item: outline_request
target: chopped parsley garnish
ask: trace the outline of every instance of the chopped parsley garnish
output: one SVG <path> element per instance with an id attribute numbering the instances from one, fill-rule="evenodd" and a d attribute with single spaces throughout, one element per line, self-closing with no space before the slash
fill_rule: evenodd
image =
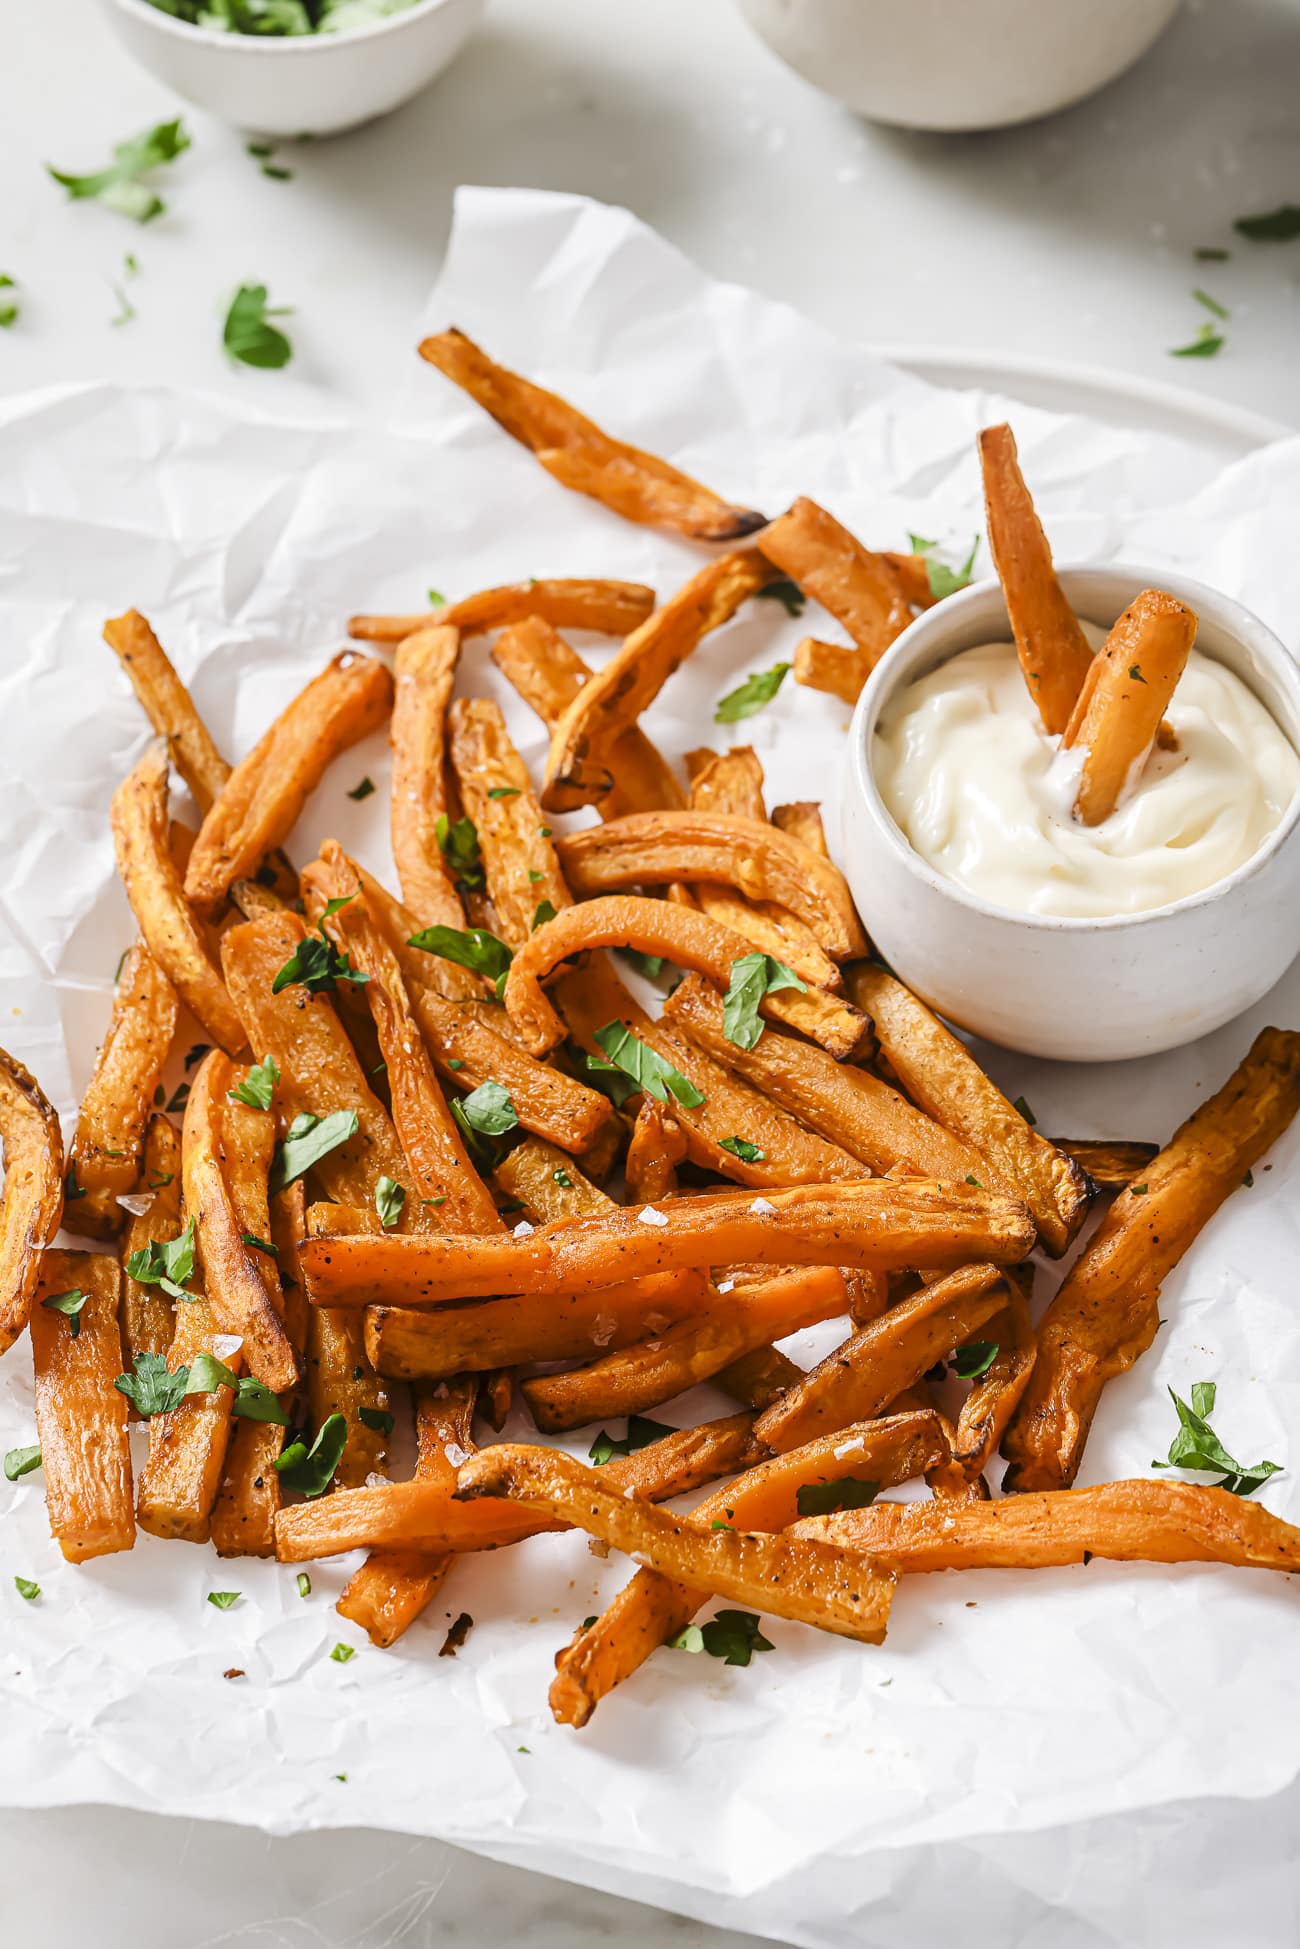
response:
<path id="1" fill-rule="evenodd" d="M 1036 1126 L 1037 1119 L 1025 1097 L 1021 1095 L 1015 1099 L 1013 1107 L 1026 1123 L 1032 1127 Z"/>
<path id="2" fill-rule="evenodd" d="M 184 1068 L 187 1073 L 200 1062 L 210 1053 L 211 1044 L 200 1042 L 191 1046 L 184 1059 Z"/>
<path id="3" fill-rule="evenodd" d="M 1169 1392 L 1179 1418 L 1179 1427 L 1171 1443 L 1166 1462 L 1152 1461 L 1153 1468 L 1176 1468 L 1217 1474 L 1220 1478 L 1215 1485 L 1241 1497 L 1250 1496 L 1275 1473 L 1281 1472 L 1281 1466 L 1265 1459 L 1247 1468 L 1232 1458 L 1209 1425 L 1208 1417 L 1215 1411 L 1216 1383 L 1196 1383 L 1192 1385 L 1190 1407 L 1170 1387 Z"/>
<path id="4" fill-rule="evenodd" d="M 589 1460 L 597 1467 L 602 1466 L 614 1457 L 628 1455 L 678 1431 L 670 1426 L 637 1414 L 628 1416 L 625 1436 L 621 1438 L 613 1437 L 603 1428 L 589 1448 Z"/>
<path id="5" fill-rule="evenodd" d="M 1171 356 L 1205 358 L 1216 356 L 1227 341 L 1212 323 L 1206 322 L 1200 326 L 1194 339 L 1180 347 L 1170 349 Z"/>
<path id="6" fill-rule="evenodd" d="M 447 606 L 448 599 L 438 589 L 430 587 L 427 591 L 427 597 L 430 607 L 435 608 Z"/>
<path id="7" fill-rule="evenodd" d="M 714 713 L 714 721 L 718 723 L 732 723 L 756 714 L 774 700 L 792 666 L 789 662 L 782 661 L 763 672 L 750 673 L 740 685 L 720 699 Z"/>
<path id="8" fill-rule="evenodd" d="M 391 1434 L 394 1426 L 394 1416 L 390 1411 L 368 1407 L 362 1407 L 358 1409 L 359 1418 L 365 1427 L 386 1437 Z"/>
<path id="9" fill-rule="evenodd" d="M 492 801 L 500 801 L 520 794 L 520 788 L 505 786 L 499 786 L 490 789 L 487 796 Z"/>
<path id="10" fill-rule="evenodd" d="M 483 976 L 495 984 L 499 999 L 513 957 L 511 949 L 502 941 L 485 929 L 474 928 L 462 931 L 441 925 L 433 925 L 408 938 L 408 945 L 436 955 Z"/>
<path id="11" fill-rule="evenodd" d="M 81 1289 L 73 1288 L 61 1293 L 47 1297 L 41 1303 L 45 1309 L 62 1313 L 69 1318 L 72 1338 L 78 1338 L 81 1325 L 81 1313 L 88 1297 Z"/>
<path id="12" fill-rule="evenodd" d="M 773 957 L 759 950 L 737 958 L 731 965 L 730 980 L 724 1000 L 724 1036 L 736 1046 L 751 1051 L 762 1037 L 764 1025 L 759 1013 L 760 1005 L 766 994 L 791 988 L 806 993 L 806 985 L 794 971 Z"/>
<path id="13" fill-rule="evenodd" d="M 373 794 L 376 788 L 368 775 L 362 778 L 356 787 L 347 792 L 347 797 L 354 802 L 361 802 Z"/>
<path id="14" fill-rule="evenodd" d="M 800 1517 L 828 1514 L 844 1510 L 870 1506 L 879 1492 L 880 1483 L 849 1476 L 840 1479 L 801 1485 L 796 1491 L 796 1507 Z"/>
<path id="15" fill-rule="evenodd" d="M 7 329 L 16 322 L 20 312 L 20 307 L 17 301 L 11 297 L 0 298 L 0 329 Z M 17 288 L 17 282 L 10 274 L 0 273 L 0 291 L 11 292 Z M 119 961 L 119 973 L 121 965 Z"/>
<path id="16" fill-rule="evenodd" d="M 328 901 L 314 932 L 306 934 L 277 973 L 272 983 L 272 994 L 279 993 L 288 985 L 302 984 L 310 994 L 335 991 L 340 979 L 363 985 L 369 980 L 368 975 L 353 968 L 348 954 L 340 951 L 326 934 L 324 923 L 357 896 L 352 894 Z"/>
<path id="17" fill-rule="evenodd" d="M 184 1392 L 185 1396 L 214 1393 L 221 1385 L 233 1389 L 232 1413 L 246 1419 L 282 1426 L 289 1426 L 289 1417 L 276 1396 L 265 1384 L 250 1375 L 238 1375 L 211 1353 L 199 1352 L 188 1370 Z M 186 1374 L 186 1369 L 177 1369 L 177 1379 Z"/>
<path id="18" fill-rule="evenodd" d="M 543 899 L 536 907 L 533 917 L 530 931 L 536 931 L 538 927 L 556 918 L 556 909 L 550 899 Z"/>
<path id="19" fill-rule="evenodd" d="M 251 1066 L 247 1078 L 227 1093 L 230 1099 L 255 1109 L 266 1111 L 270 1109 L 274 1088 L 280 1077 L 280 1072 L 273 1056 L 267 1055 L 262 1061 Z"/>
<path id="20" fill-rule="evenodd" d="M 278 1249 L 275 1244 L 249 1232 L 242 1232 L 241 1237 L 242 1242 L 249 1247 L 267 1256 L 274 1257 L 278 1256 Z"/>
<path id="21" fill-rule="evenodd" d="M 1140 665 L 1135 664 L 1129 668 L 1128 675 L 1130 680 L 1146 685 L 1147 681 L 1141 672 Z"/>
<path id="22" fill-rule="evenodd" d="M 311 1595 L 312 1588 L 310 1576 L 306 1571 L 300 1571 L 296 1577 L 296 1586 L 299 1597 L 304 1600 Z"/>
<path id="23" fill-rule="evenodd" d="M 289 364 L 293 348 L 284 333 L 268 321 L 272 318 L 288 315 L 289 307 L 270 308 L 267 303 L 268 293 L 266 285 L 241 285 L 231 300 L 223 328 L 223 343 L 227 352 L 234 360 L 259 369 L 279 369 Z"/>
<path id="24" fill-rule="evenodd" d="M 956 1350 L 952 1363 L 953 1370 L 959 1378 L 973 1379 L 980 1377 L 988 1371 L 999 1352 L 999 1343 L 976 1340 Z"/>
<path id="25" fill-rule="evenodd" d="M 242 1594 L 238 1591 L 212 1591 L 207 1594 L 207 1602 L 216 1608 L 223 1611 L 231 1609 Z"/>
<path id="26" fill-rule="evenodd" d="M 972 1173 L 967 1173 L 965 1179 L 965 1183 L 976 1188 L 984 1189 L 982 1183 Z"/>
<path id="27" fill-rule="evenodd" d="M 179 1113 L 183 1112 L 190 1095 L 190 1084 L 182 1081 L 168 1100 L 165 1107 L 169 1113 Z"/>
<path id="28" fill-rule="evenodd" d="M 435 825 L 435 837 L 454 879 L 458 890 L 463 892 L 481 889 L 485 883 L 482 858 L 476 827 L 467 814 L 452 824 L 446 813 L 438 815 Z"/>
<path id="29" fill-rule="evenodd" d="M 1194 288 L 1191 295 L 1202 307 L 1221 320 L 1227 320 L 1231 315 L 1230 310 L 1220 302 L 1201 288 Z"/>
<path id="30" fill-rule="evenodd" d="M 1225 248 L 1216 246 L 1212 247 L 1202 246 L 1195 249 L 1193 255 L 1197 261 L 1208 262 L 1223 262 L 1229 260 L 1231 253 Z"/>
<path id="31" fill-rule="evenodd" d="M 6 1479 L 13 1482 L 41 1467 L 42 1463 L 41 1449 L 38 1444 L 24 1447 L 15 1447 L 6 1452 L 3 1463 L 3 1471 Z"/>
<path id="32" fill-rule="evenodd" d="M 128 1277 L 142 1284 L 157 1284 L 174 1299 L 187 1302 L 194 1296 L 185 1290 L 185 1282 L 193 1278 L 195 1266 L 195 1219 L 191 1217 L 183 1232 L 171 1241 L 154 1240 L 129 1256 L 126 1269 Z"/>
<path id="33" fill-rule="evenodd" d="M 749 1666 L 754 1653 L 774 1650 L 773 1644 L 762 1635 L 758 1615 L 725 1608 L 702 1626 L 689 1625 L 669 1642 L 672 1647 L 695 1653 L 704 1652 L 733 1666 Z"/>
<path id="34" fill-rule="evenodd" d="M 13 1582 L 18 1593 L 25 1601 L 31 1602 L 39 1598 L 41 1594 L 41 1586 L 34 1581 L 15 1574 Z"/>
<path id="35" fill-rule="evenodd" d="M 356 1654 L 355 1647 L 339 1641 L 333 1647 L 330 1654 L 331 1661 L 342 1663 L 350 1662 Z M 336 1775 L 337 1779 L 346 1780 L 346 1775 Z"/>
<path id="36" fill-rule="evenodd" d="M 189 1379 L 189 1369 L 184 1366 L 171 1373 L 162 1355 L 149 1351 L 140 1351 L 135 1357 L 133 1374 L 120 1374 L 114 1381 L 114 1387 L 127 1398 L 143 1418 L 170 1411 L 179 1406 L 185 1396 Z"/>
<path id="37" fill-rule="evenodd" d="M 652 982 L 658 980 L 665 964 L 665 957 L 657 955 L 650 955 L 629 947 L 620 947 L 616 951 L 632 968 L 646 979 Z"/>
<path id="38" fill-rule="evenodd" d="M 93 198 L 130 219 L 144 224 L 164 211 L 164 200 L 137 180 L 151 170 L 174 160 L 190 146 L 190 139 L 179 119 L 158 125 L 114 146 L 112 162 L 103 170 L 87 175 L 73 175 L 47 166 L 49 175 L 67 191 L 70 201 Z"/>
<path id="39" fill-rule="evenodd" d="M 936 541 L 924 539 L 911 533 L 909 537 L 913 553 L 924 557 L 931 596 L 939 601 L 970 585 L 974 563 L 980 542 L 979 534 L 973 538 L 968 554 L 960 567 L 955 569 L 937 557 L 934 552 L 938 545 Z"/>
<path id="40" fill-rule="evenodd" d="M 76 1166 L 74 1161 L 67 1166 L 64 1177 L 64 1201 L 74 1201 L 86 1195 L 84 1188 L 79 1185 L 76 1178 Z"/>
<path id="41" fill-rule="evenodd" d="M 517 1127 L 520 1120 L 508 1091 L 499 1082 L 488 1080 L 459 1101 L 459 1108 L 472 1129 L 485 1136 L 500 1136 Z"/>
<path id="42" fill-rule="evenodd" d="M 553 1182 L 562 1188 L 573 1188 L 573 1180 L 565 1169 L 557 1168 L 552 1173 Z"/>
<path id="43" fill-rule="evenodd" d="M 668 1103 L 670 1093 L 683 1107 L 692 1108 L 703 1104 L 706 1098 L 690 1081 L 651 1048 L 634 1037 L 622 1022 L 614 1021 L 595 1032 L 594 1038 L 612 1065 L 632 1079 L 638 1089 L 646 1092 L 662 1103 Z"/>
<path id="44" fill-rule="evenodd" d="M 1244 217 L 1234 221 L 1233 227 L 1236 232 L 1253 242 L 1289 242 L 1300 238 L 1300 205 L 1285 202 L 1273 211 Z"/>
<path id="45" fill-rule="evenodd" d="M 283 1140 L 277 1144 L 267 1189 L 273 1194 L 292 1184 L 333 1150 L 356 1134 L 360 1124 L 357 1112 L 339 1109 L 322 1118 L 310 1112 L 304 1112 L 295 1117 Z"/>
<path id="46" fill-rule="evenodd" d="M 381 1176 L 377 1181 L 375 1193 L 375 1206 L 384 1229 L 390 1229 L 398 1224 L 406 1199 L 406 1190 L 403 1185 L 387 1176 Z"/>
<path id="47" fill-rule="evenodd" d="M 737 1136 L 730 1136 L 720 1140 L 720 1147 L 746 1163 L 755 1163 L 764 1160 L 766 1154 L 761 1148 L 744 1138 Z"/>
<path id="48" fill-rule="evenodd" d="M 781 604 L 791 618 L 799 618 L 806 607 L 806 597 L 795 581 L 787 576 L 772 580 L 754 593 L 757 599 L 773 600 Z"/>
<path id="49" fill-rule="evenodd" d="M 348 1425 L 342 1413 L 333 1413 L 325 1420 L 309 1449 L 302 1439 L 290 1443 L 273 1463 L 283 1483 L 310 1499 L 322 1495 L 335 1475 L 347 1441 Z"/>

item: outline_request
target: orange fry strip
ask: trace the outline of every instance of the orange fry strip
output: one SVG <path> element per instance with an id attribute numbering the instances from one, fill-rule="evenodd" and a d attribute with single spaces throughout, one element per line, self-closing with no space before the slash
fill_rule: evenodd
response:
<path id="1" fill-rule="evenodd" d="M 677 1188 L 677 1168 L 686 1158 L 690 1149 L 687 1133 L 668 1108 L 653 1097 L 642 1096 L 625 1159 L 625 1174 L 630 1202 L 652 1202 L 675 1195 Z"/>
<path id="2" fill-rule="evenodd" d="M 542 989 L 542 982 L 570 957 L 592 948 L 626 946 L 668 959 L 676 966 L 695 969 L 726 990 L 734 961 L 753 951 L 748 942 L 699 913 L 675 903 L 625 894 L 586 901 L 564 910 L 536 930 L 512 960 L 504 991 L 505 1004 L 528 1048 L 541 1056 L 562 1041 L 565 1027 Z M 847 1060 L 871 1040 L 871 1022 L 856 1009 L 823 991 L 785 989 L 764 995 L 759 1012 L 767 1019 L 781 1021 L 821 1044 L 840 1060 Z"/>
<path id="3" fill-rule="evenodd" d="M 773 807 L 771 815 L 772 823 L 811 851 L 823 857 L 830 857 L 819 802 L 799 801 Z"/>
<path id="4" fill-rule="evenodd" d="M 741 1190 L 671 1200 L 651 1219 L 629 1207 L 536 1228 L 526 1235 L 338 1237 L 308 1240 L 302 1257 L 313 1303 L 331 1305 L 393 1301 L 420 1309 L 453 1300 L 524 1292 L 542 1296 L 589 1292 L 620 1280 L 681 1268 L 743 1263 L 853 1266 L 886 1269 L 920 1264 L 942 1270 L 982 1258 L 1016 1264 L 1032 1245 L 1032 1225 L 1023 1204 L 962 1185 L 939 1185 L 930 1180 L 873 1178 L 845 1184 L 777 1189 L 755 1199 Z M 994 1284 L 997 1272 L 980 1265 L 978 1277 Z"/>
<path id="5" fill-rule="evenodd" d="M 793 665 L 795 680 L 800 685 L 838 698 L 850 707 L 854 706 L 870 672 L 870 665 L 863 653 L 853 646 L 833 643 L 815 637 L 804 637 L 796 646 Z"/>
<path id="6" fill-rule="evenodd" d="M 529 774 L 511 740 L 499 707 L 491 699 L 461 699 L 452 706 L 450 717 L 451 757 L 464 809 L 477 829 L 488 893 L 498 924 L 495 932 L 514 948 L 529 937 L 538 915 L 570 904 L 571 896 Z"/>
<path id="7" fill-rule="evenodd" d="M 76 1562 L 134 1547 L 135 1534 L 127 1400 L 113 1385 L 122 1368 L 118 1305 L 121 1275 L 116 1259 L 104 1254 L 47 1250 L 41 1257 L 38 1302 L 31 1311 L 30 1330 L 35 1376 L 35 1412 L 51 1531 L 67 1561 Z M 84 1297 L 79 1312 L 72 1318 L 47 1302 L 76 1290 Z"/>
<path id="8" fill-rule="evenodd" d="M 1160 1147 L 1153 1143 L 1121 1140 L 1061 1138 L 1050 1139 L 1055 1148 L 1072 1157 L 1099 1187 L 1123 1187 L 1142 1174 L 1157 1155 Z"/>
<path id="9" fill-rule="evenodd" d="M 198 911 L 211 914 L 236 880 L 252 875 L 263 857 L 286 838 L 312 792 L 335 757 L 386 723 L 392 704 L 393 681 L 385 665 L 375 659 L 344 650 L 299 692 L 230 776 L 205 817 L 186 869 L 185 894 Z"/>
<path id="10" fill-rule="evenodd" d="M 1030 1318 L 1028 1302 L 1032 1268 L 1011 1269 L 1007 1276 L 1009 1295 L 1006 1307 L 988 1321 L 982 1330 L 983 1338 L 997 1350 L 985 1373 L 975 1379 L 960 1411 L 952 1440 L 953 1460 L 970 1479 L 976 1478 L 995 1455 L 1004 1430 L 1023 1395 L 1036 1360 L 1037 1344 Z"/>
<path id="11" fill-rule="evenodd" d="M 174 991 L 142 942 L 130 949 L 117 982 L 107 1034 L 82 1102 L 70 1154 L 72 1180 L 80 1194 L 65 1206 L 65 1224 L 69 1230 L 103 1239 L 117 1237 L 127 1216 L 116 1197 L 135 1190 L 141 1173 L 147 1119 L 175 1029 L 178 1008 Z"/>
<path id="12" fill-rule="evenodd" d="M 548 578 L 488 588 L 434 610 L 412 615 L 356 615 L 349 619 L 348 634 L 357 640 L 396 643 L 431 625 L 455 628 L 465 640 L 538 616 L 558 628 L 575 628 L 620 638 L 636 628 L 654 611 L 655 591 L 643 585 L 608 579 Z"/>
<path id="13" fill-rule="evenodd" d="M 634 725 L 681 663 L 696 649 L 704 636 L 730 619 L 742 602 L 772 579 L 775 572 L 755 549 L 743 549 L 719 557 L 696 572 L 672 597 L 629 635 L 616 655 L 583 686 L 554 728 L 541 802 L 550 810 L 571 810 L 607 796 L 613 784 L 613 752 L 619 738 Z"/>
<path id="14" fill-rule="evenodd" d="M 121 1255 L 124 1277 L 121 1307 L 124 1369 L 131 1371 L 137 1354 L 148 1352 L 166 1356 L 174 1334 L 174 1302 L 158 1283 L 140 1283 L 124 1272 L 134 1253 L 147 1250 L 151 1242 L 170 1242 L 181 1234 L 181 1145 L 175 1129 L 165 1116 L 156 1113 L 149 1120 L 145 1144 L 145 1165 L 140 1192 L 148 1202 L 147 1209 L 131 1217 L 122 1240 Z"/>
<path id="15" fill-rule="evenodd" d="M 1023 675 L 1050 735 L 1064 732 L 1093 660 L 1090 646 L 1056 578 L 1050 548 L 1019 467 L 1015 440 L 1007 424 L 982 429 L 978 443 L 982 470 L 989 546 L 1005 598 Z"/>
<path id="16" fill-rule="evenodd" d="M 26 1326 L 40 1273 L 41 1253 L 58 1230 L 64 1199 L 64 1154 L 58 1116 L 31 1074 L 14 1058 L 0 1049 L 0 1143 L 3 1147 L 3 1192 L 0 1201 L 0 1354 L 8 1349 Z"/>
<path id="17" fill-rule="evenodd" d="M 1127 1370 L 1152 1343 L 1159 1323 L 1157 1301 L 1161 1284 L 1214 1213 L 1293 1120 L 1300 1106 L 1300 1034 L 1266 1027 L 1223 1087 L 1194 1111 L 1134 1185 L 1119 1194 L 1038 1324 L 1038 1359 L 1002 1449 L 1011 1464 L 1003 1490 L 1046 1490 L 1069 1487 L 1077 1473 L 1091 1423 L 1106 1381 Z"/>
<path id="18" fill-rule="evenodd" d="M 1086 752 L 1075 803 L 1075 814 L 1087 825 L 1097 825 L 1109 816 L 1148 758 L 1194 642 L 1198 626 L 1197 612 L 1162 591 L 1148 589 L 1140 594 L 1117 621 L 1089 669 L 1062 741 L 1066 747 L 1078 746 Z"/>
<path id="19" fill-rule="evenodd" d="M 244 1047 L 244 1031 L 210 956 L 205 938 L 184 893 L 169 841 L 167 746 L 160 739 L 151 744 L 113 796 L 111 819 L 118 869 L 138 924 L 152 958 L 214 1041 L 233 1055 Z"/>
<path id="20" fill-rule="evenodd" d="M 137 611 L 131 610 L 104 623 L 103 638 L 116 654 L 155 733 L 167 741 L 172 759 L 201 812 L 205 816 L 230 774 L 230 767 L 217 749 L 185 686 L 181 681 L 147 620 Z"/>
<path id="21" fill-rule="evenodd" d="M 353 1310 L 309 1307 L 305 1340 L 308 1409 L 312 1426 L 318 1429 L 332 1413 L 342 1413 L 348 1424 L 347 1439 L 334 1480 L 334 1490 L 362 1485 L 373 1474 L 385 1472 L 387 1437 L 373 1422 L 391 1410 L 390 1392 L 369 1358 L 365 1342 L 365 1316 Z M 330 1205 L 309 1208 L 305 1236 L 320 1236 L 327 1216 L 344 1208 Z M 349 1223 L 359 1228 L 380 1230 L 380 1219 L 372 1206 L 363 1212 L 349 1211 Z M 298 1272 L 301 1277 L 302 1245 L 298 1249 Z"/>
<path id="22" fill-rule="evenodd" d="M 900 576 L 888 557 L 868 550 L 822 507 L 802 496 L 757 538 L 763 554 L 843 626 L 870 668 L 911 621 L 911 610 Z"/>
<path id="23" fill-rule="evenodd" d="M 754 900 L 770 900 L 792 911 L 836 961 L 865 953 L 866 943 L 848 888 L 837 868 L 763 821 L 690 810 L 642 813 L 566 836 L 557 844 L 561 863 L 570 888 L 580 898 L 671 882 L 722 881 Z"/>
<path id="24" fill-rule="evenodd" d="M 1035 1131 L 995 1086 L 961 1042 L 915 996 L 883 968 L 865 963 L 856 965 L 846 976 L 850 997 L 871 1016 L 882 1051 L 908 1094 L 927 1114 L 984 1156 L 993 1183 L 1022 1195 L 1033 1214 L 1043 1248 L 1053 1257 L 1060 1257 L 1077 1234 L 1089 1209 L 1091 1191 L 1082 1169 Z"/>
<path id="25" fill-rule="evenodd" d="M 792 1534 L 825 1539 L 865 1553 L 903 1574 L 952 1569 L 1033 1569 L 1084 1563 L 1093 1557 L 1119 1561 L 1206 1562 L 1294 1573 L 1300 1566 L 1300 1531 L 1259 1504 L 1218 1488 L 1180 1482 L 1131 1479 L 1080 1489 L 1030 1493 L 988 1502 L 877 1502 L 870 1507 L 806 1519 L 793 1526 Z"/>
<path id="26" fill-rule="evenodd" d="M 541 466 L 564 486 L 593 498 L 630 521 L 664 529 L 703 541 L 733 540 L 763 526 L 763 515 L 729 503 L 659 457 L 611 437 L 565 400 L 499 365 L 462 332 L 453 328 L 423 340 L 419 354 L 477 401 L 511 437 L 532 451 Z"/>
<path id="27" fill-rule="evenodd" d="M 451 815 L 445 777 L 445 721 L 459 657 L 460 637 L 455 629 L 433 623 L 406 638 L 398 647 L 394 668 L 395 689 L 390 731 L 392 758 L 390 821 L 392 850 L 404 901 L 419 926 L 443 925 L 464 929 L 464 908 L 437 837 L 438 818 Z"/>

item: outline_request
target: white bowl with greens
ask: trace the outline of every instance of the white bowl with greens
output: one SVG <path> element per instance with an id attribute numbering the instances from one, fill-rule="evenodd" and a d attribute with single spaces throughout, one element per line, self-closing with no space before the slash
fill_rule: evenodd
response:
<path id="1" fill-rule="evenodd" d="M 136 59 L 179 95 L 227 122 L 273 136 L 327 135 L 373 120 L 412 98 L 451 62 L 482 15 L 486 0 L 101 0 L 119 37 Z"/>

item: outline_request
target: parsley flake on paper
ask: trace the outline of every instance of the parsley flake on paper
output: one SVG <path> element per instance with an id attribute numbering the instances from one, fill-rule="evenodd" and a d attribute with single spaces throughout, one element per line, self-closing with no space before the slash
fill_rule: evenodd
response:
<path id="1" fill-rule="evenodd" d="M 223 345 L 232 359 L 258 369 L 281 369 L 292 359 L 292 345 L 283 332 L 268 321 L 273 318 L 288 315 L 291 307 L 268 308 L 266 285 L 241 285 L 230 302 L 223 328 Z"/>
<path id="2" fill-rule="evenodd" d="M 112 162 L 102 170 L 88 175 L 76 175 L 47 166 L 49 175 L 67 191 L 70 200 L 96 199 L 113 210 L 139 223 L 148 222 L 166 210 L 164 200 L 138 180 L 141 176 L 173 160 L 190 147 L 190 139 L 179 118 L 169 123 L 162 123 L 114 146 Z"/>
<path id="3" fill-rule="evenodd" d="M 1274 1474 L 1281 1472 L 1281 1466 L 1265 1459 L 1247 1468 L 1230 1455 L 1209 1425 L 1208 1417 L 1214 1412 L 1216 1400 L 1216 1383 L 1193 1383 L 1190 1406 L 1170 1387 L 1169 1392 L 1179 1418 L 1179 1427 L 1172 1441 L 1165 1461 L 1153 1460 L 1152 1467 L 1216 1473 L 1220 1480 L 1214 1485 L 1242 1497 L 1249 1497 Z"/>

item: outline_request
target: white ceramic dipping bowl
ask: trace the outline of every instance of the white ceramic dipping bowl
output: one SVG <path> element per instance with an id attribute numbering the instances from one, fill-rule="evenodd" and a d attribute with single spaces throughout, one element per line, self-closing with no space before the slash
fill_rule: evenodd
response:
<path id="1" fill-rule="evenodd" d="M 229 34 L 182 22 L 142 0 L 101 0 L 115 32 L 131 54 L 170 89 L 199 107 L 236 126 L 272 136 L 328 135 L 352 128 L 387 113 L 413 97 L 449 65 L 481 17 L 487 0 L 424 0 L 371 26 L 331 35 L 282 37 Z"/>
<path id="2" fill-rule="evenodd" d="M 882 658 L 860 696 L 852 722 L 843 814 L 843 853 L 849 885 L 878 952 L 919 995 L 954 1024 L 1000 1045 L 1038 1057 L 1081 1062 L 1126 1060 L 1182 1045 L 1217 1028 L 1260 1000 L 1300 952 L 1300 793 L 1255 857 L 1210 888 L 1157 909 L 1109 918 L 1061 918 L 1021 914 L 995 906 L 938 873 L 911 846 L 886 809 L 871 769 L 876 724 L 895 693 L 965 648 L 1012 638 L 1001 587 L 989 580 L 942 601 L 918 618 Z M 1300 751 L 1300 673 L 1286 648 L 1266 626 L 1236 601 L 1168 569 L 1115 565 L 1058 569 L 1064 592 L 1079 616 L 1108 628 L 1143 588 L 1164 587 L 1199 613 L 1198 649 L 1225 665 L 1256 694 L 1291 742 Z"/>

